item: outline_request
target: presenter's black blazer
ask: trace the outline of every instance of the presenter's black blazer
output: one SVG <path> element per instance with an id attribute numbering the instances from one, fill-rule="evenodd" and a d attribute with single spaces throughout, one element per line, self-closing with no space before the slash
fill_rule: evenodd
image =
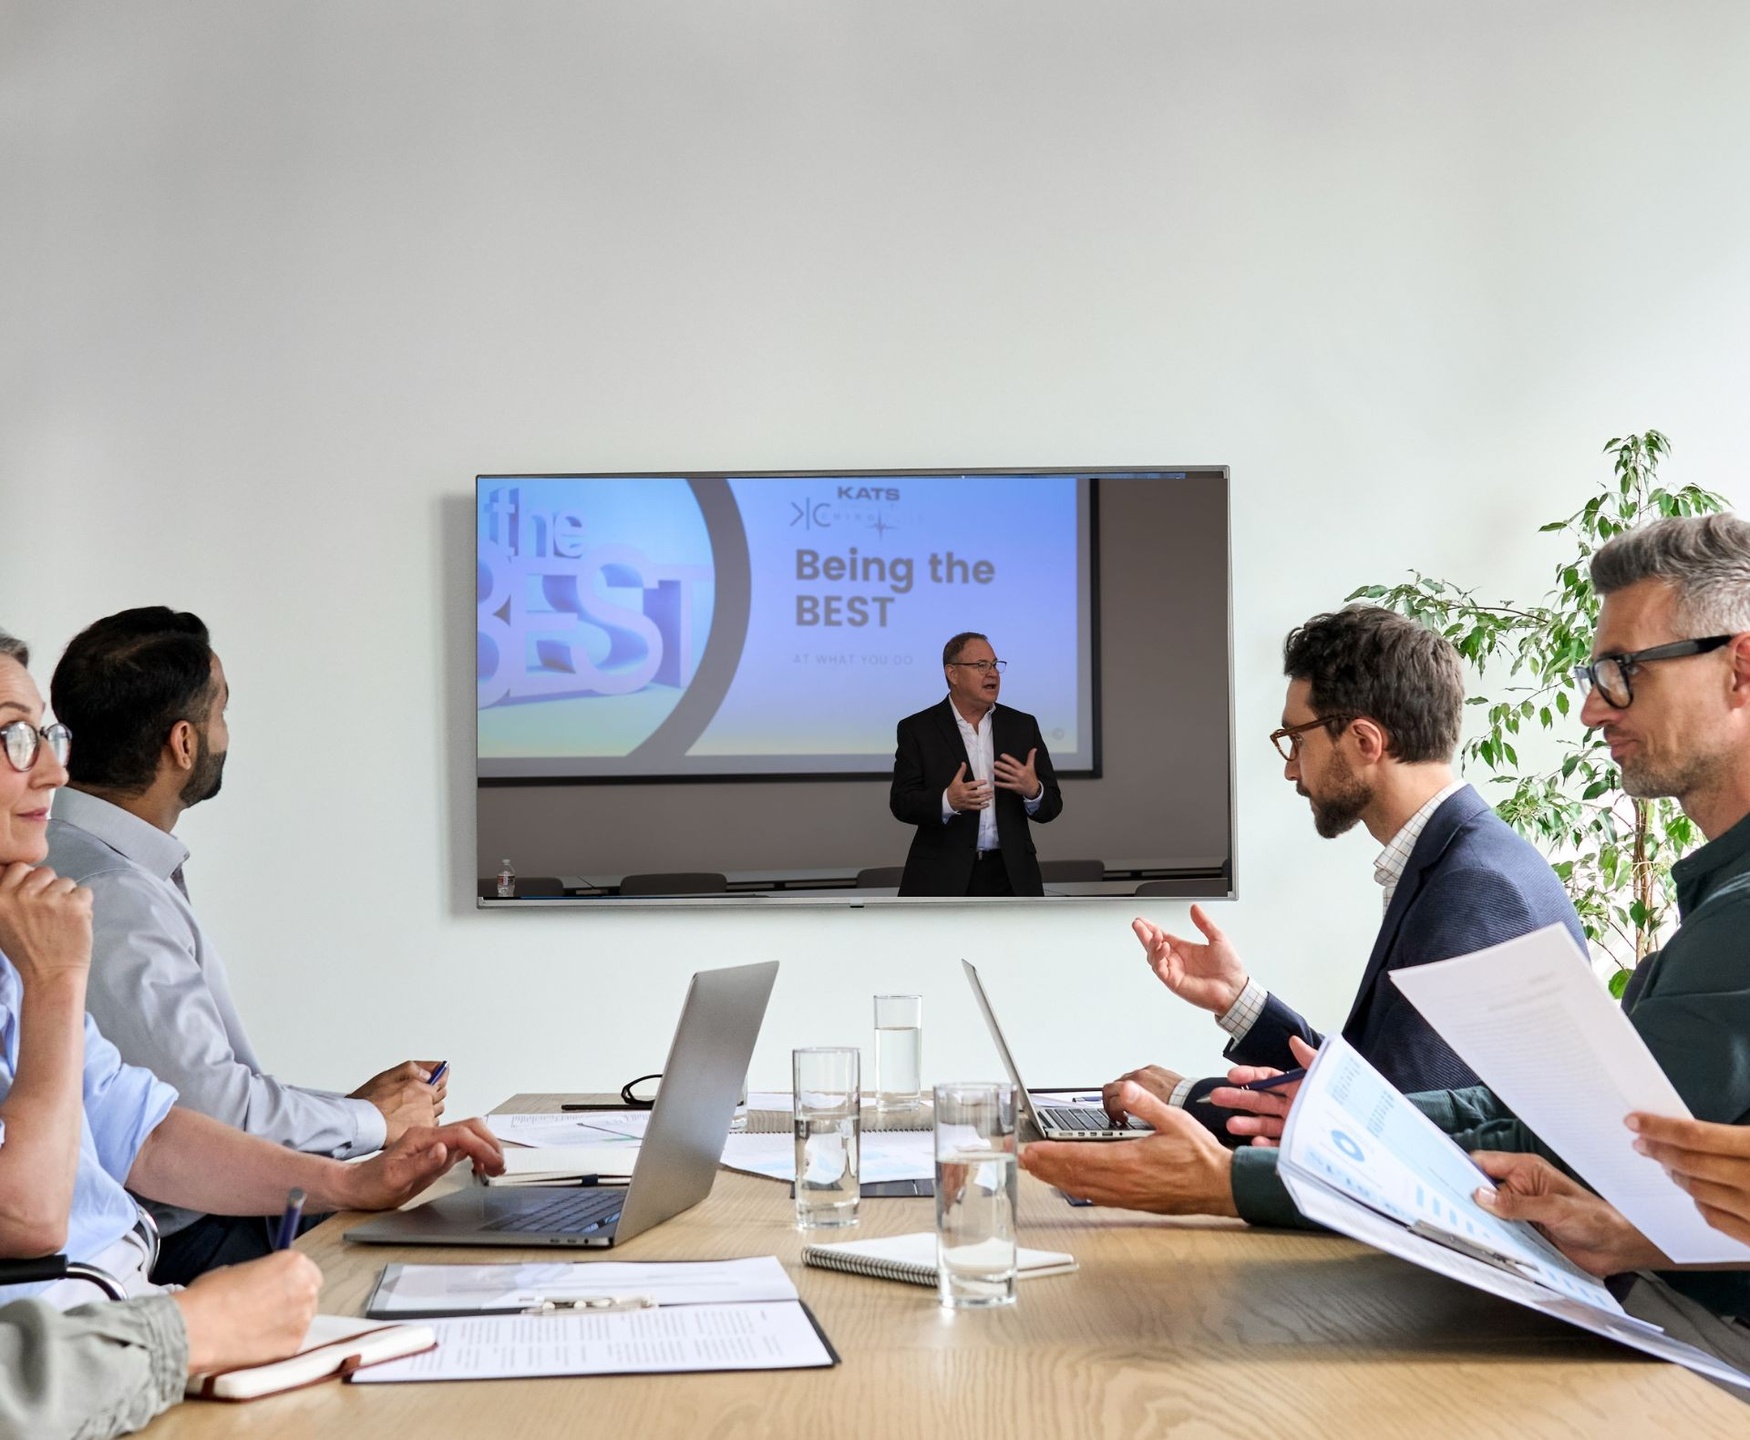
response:
<path id="1" fill-rule="evenodd" d="M 1505 823 L 1473 788 L 1465 785 L 1434 811 L 1416 842 L 1386 913 L 1341 1034 L 1401 1093 L 1465 1088 L 1479 1083 L 1475 1075 L 1431 1027 L 1392 980 L 1390 971 L 1470 953 L 1556 923 L 1564 924 L 1585 952 L 1585 933 L 1563 886 L 1540 851 Z M 1236 1064 L 1290 1069 L 1298 1064 L 1287 1044 L 1291 1034 L 1317 1047 L 1323 1038 L 1297 1013 L 1271 993 L 1263 1012 L 1245 1036 L 1229 1043 L 1223 1055 Z M 1239 1113 L 1204 1104 L 1187 1104 L 1187 1110 L 1229 1144 L 1246 1143 L 1225 1132 L 1226 1117 Z M 1226 1082 L 1220 1077 L 1196 1081 L 1187 1099 L 1193 1099 Z"/>
<path id="2" fill-rule="evenodd" d="M 900 896 L 966 896 L 976 855 L 979 814 L 958 812 L 945 824 L 941 818 L 942 794 L 963 763 L 971 774 L 970 761 L 948 698 L 899 722 L 889 808 L 896 819 L 916 827 L 900 884 Z M 1037 811 L 1029 818 L 1021 796 L 997 787 L 994 801 L 999 845 L 1015 896 L 1042 896 L 1042 881 L 1028 821 L 1049 822 L 1062 811 L 1062 797 L 1047 749 L 1034 716 L 997 703 L 992 714 L 993 759 L 1007 754 L 1024 763 L 1028 750 L 1036 750 L 1035 769 L 1044 790 Z"/>

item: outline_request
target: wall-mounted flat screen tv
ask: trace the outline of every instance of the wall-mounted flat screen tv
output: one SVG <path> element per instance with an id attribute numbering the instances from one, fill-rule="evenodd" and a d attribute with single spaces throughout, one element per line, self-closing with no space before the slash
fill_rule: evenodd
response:
<path id="1" fill-rule="evenodd" d="M 480 904 L 872 902 L 1038 896 L 1233 893 L 1228 473 L 1220 466 L 482 476 L 477 478 L 475 532 L 477 863 Z M 946 756 L 988 782 L 977 801 L 928 813 Z M 507 857 L 518 877 L 514 900 L 500 901 L 495 877 Z M 944 645 L 967 633 L 966 661 L 944 667 Z M 961 849 L 982 878 L 960 895 Z"/>

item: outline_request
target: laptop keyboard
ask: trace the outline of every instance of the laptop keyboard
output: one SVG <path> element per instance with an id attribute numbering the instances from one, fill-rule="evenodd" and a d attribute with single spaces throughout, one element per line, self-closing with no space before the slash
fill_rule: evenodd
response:
<path id="1" fill-rule="evenodd" d="M 1104 1110 L 1083 1107 L 1073 1108 L 1041 1108 L 1038 1113 L 1044 1121 L 1062 1130 L 1090 1132 L 1127 1128 L 1115 1124 Z"/>
<path id="2" fill-rule="evenodd" d="M 581 1188 L 569 1190 L 550 1203 L 532 1210 L 498 1219 L 482 1226 L 487 1231 L 524 1233 L 543 1232 L 586 1233 L 618 1218 L 623 1205 L 624 1190 L 620 1188 Z"/>

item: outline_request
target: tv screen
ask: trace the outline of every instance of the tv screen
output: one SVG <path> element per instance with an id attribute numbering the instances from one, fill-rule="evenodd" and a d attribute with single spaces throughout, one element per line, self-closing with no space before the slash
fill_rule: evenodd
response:
<path id="1" fill-rule="evenodd" d="M 673 900 L 677 892 L 733 902 L 905 900 L 898 878 L 919 827 L 892 800 L 899 722 L 945 702 L 944 643 L 977 631 L 1003 662 L 999 703 L 1032 718 L 1061 796 L 1061 813 L 1028 824 L 1047 897 L 1151 893 L 1215 896 L 1233 893 L 1231 684 L 1227 472 L 1215 466 L 940 471 L 478 476 L 475 495 L 477 871 L 481 904 L 498 904 L 492 878 L 506 856 L 519 875 L 517 903 Z"/>

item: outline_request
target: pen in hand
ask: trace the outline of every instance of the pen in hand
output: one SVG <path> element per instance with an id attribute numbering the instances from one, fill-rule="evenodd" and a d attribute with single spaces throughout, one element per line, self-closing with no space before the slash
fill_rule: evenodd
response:
<path id="1" fill-rule="evenodd" d="M 288 1193 L 285 1209 L 281 1219 L 274 1246 L 275 1252 L 289 1248 L 297 1234 L 306 1198 L 305 1192 L 300 1188 L 292 1188 Z"/>
<path id="2" fill-rule="evenodd" d="M 439 1062 L 428 1078 L 428 1084 L 435 1086 L 440 1083 L 447 1073 L 449 1063 L 447 1059 Z"/>
<path id="3" fill-rule="evenodd" d="M 1304 1079 L 1306 1072 L 1304 1068 L 1296 1068 L 1277 1075 L 1239 1085 L 1230 1085 L 1222 1087 L 1252 1092 L 1261 1092 L 1273 1090 Z M 1213 1103 L 1209 1095 L 1197 1097 L 1196 1103 L 1203 1104 Z"/>

